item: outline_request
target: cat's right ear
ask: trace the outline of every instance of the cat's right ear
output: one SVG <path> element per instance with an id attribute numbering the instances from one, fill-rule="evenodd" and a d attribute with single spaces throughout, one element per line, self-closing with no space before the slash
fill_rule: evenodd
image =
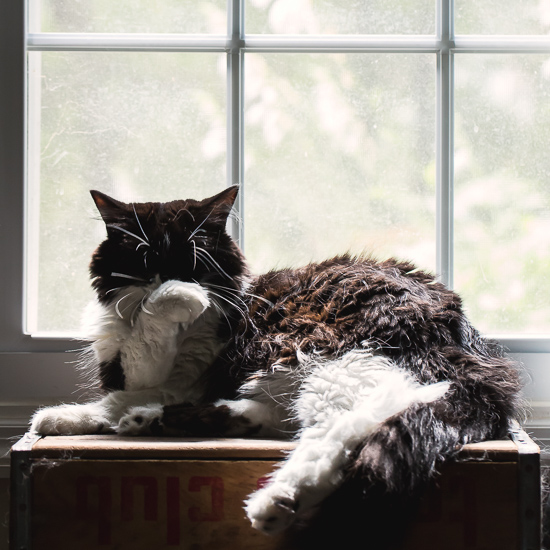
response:
<path id="1" fill-rule="evenodd" d="M 91 190 L 90 193 L 94 201 L 99 212 L 105 223 L 115 222 L 126 216 L 127 206 L 126 204 L 111 197 L 97 190 Z"/>

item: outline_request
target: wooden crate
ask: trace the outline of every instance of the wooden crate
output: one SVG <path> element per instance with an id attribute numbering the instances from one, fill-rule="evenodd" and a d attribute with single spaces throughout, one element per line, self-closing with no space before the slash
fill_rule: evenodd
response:
<path id="1" fill-rule="evenodd" d="M 268 537 L 252 529 L 244 515 L 243 500 L 264 482 L 265 477 L 294 445 L 275 441 L 121 438 L 115 436 L 39 437 L 27 435 L 12 448 L 12 503 L 10 548 L 14 550 L 99 549 L 273 550 L 282 548 L 279 537 Z M 538 447 L 520 430 L 509 439 L 465 446 L 459 462 L 448 464 L 438 482 L 425 494 L 418 519 L 411 527 L 403 550 L 437 549 L 452 550 L 540 550 L 540 471 Z"/>

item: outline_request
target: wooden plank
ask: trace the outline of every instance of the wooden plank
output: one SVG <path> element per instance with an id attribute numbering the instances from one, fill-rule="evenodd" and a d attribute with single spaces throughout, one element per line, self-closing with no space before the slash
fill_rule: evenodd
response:
<path id="1" fill-rule="evenodd" d="M 47 436 L 34 443 L 32 450 L 32 457 L 63 457 L 70 453 L 72 457 L 101 458 L 117 457 L 126 458 L 244 458 L 277 459 L 285 457 L 297 444 L 291 441 L 250 439 L 233 439 L 169 438 L 123 437 L 112 435 L 85 435 L 83 436 Z M 514 460 L 518 453 L 517 447 L 512 440 L 499 440 L 465 445 L 459 454 L 460 459 L 503 461 Z"/>
<path id="2" fill-rule="evenodd" d="M 98 458 L 183 458 L 241 458 L 278 459 L 282 458 L 295 448 L 295 442 L 272 440 L 237 439 L 165 438 L 157 439 L 142 437 L 122 437 L 114 435 L 87 435 L 85 436 L 51 436 L 45 437 L 34 444 L 32 452 L 34 458 L 47 457 L 63 457 L 69 454 L 73 457 Z"/>

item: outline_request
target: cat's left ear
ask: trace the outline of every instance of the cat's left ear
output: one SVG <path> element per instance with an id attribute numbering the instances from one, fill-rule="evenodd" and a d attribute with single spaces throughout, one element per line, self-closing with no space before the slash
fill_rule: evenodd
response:
<path id="1" fill-rule="evenodd" d="M 126 216 L 128 207 L 126 204 L 111 197 L 101 192 L 95 190 L 91 190 L 90 193 L 95 203 L 98 210 L 106 224 L 114 221 L 118 221 Z"/>
<path id="2" fill-rule="evenodd" d="M 225 224 L 237 197 L 239 189 L 239 185 L 234 185 L 227 188 L 218 194 L 203 201 L 202 202 L 205 208 L 211 209 L 212 213 L 210 218 L 220 223 Z"/>

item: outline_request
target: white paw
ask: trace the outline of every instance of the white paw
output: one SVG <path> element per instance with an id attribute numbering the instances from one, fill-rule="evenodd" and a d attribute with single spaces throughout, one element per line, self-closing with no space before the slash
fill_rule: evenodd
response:
<path id="1" fill-rule="evenodd" d="M 153 292 L 146 305 L 146 310 L 153 310 L 152 313 L 173 322 L 184 323 L 189 324 L 193 322 L 207 309 L 210 303 L 206 292 L 200 285 L 193 283 L 187 283 L 175 280 L 171 280 L 164 283 L 157 289 Z"/>
<path id="2" fill-rule="evenodd" d="M 118 434 L 127 436 L 150 435 L 156 431 L 161 425 L 161 421 L 164 408 L 160 405 L 154 405 L 152 406 L 146 406 L 132 407 L 121 419 L 116 430 Z"/>
<path id="3" fill-rule="evenodd" d="M 266 534 L 272 535 L 281 532 L 293 523 L 296 517 L 296 512 L 298 504 L 295 498 L 294 490 L 289 486 L 282 484 L 274 483 L 257 491 L 247 500 L 245 508 L 248 517 L 251 522 L 252 527 Z"/>
<path id="4" fill-rule="evenodd" d="M 102 412 L 98 407 L 92 404 L 76 404 L 72 405 L 64 405 L 42 409 L 36 412 L 32 418 L 30 431 L 44 435 L 73 435 L 92 434 L 112 432 L 110 420 Z"/>

